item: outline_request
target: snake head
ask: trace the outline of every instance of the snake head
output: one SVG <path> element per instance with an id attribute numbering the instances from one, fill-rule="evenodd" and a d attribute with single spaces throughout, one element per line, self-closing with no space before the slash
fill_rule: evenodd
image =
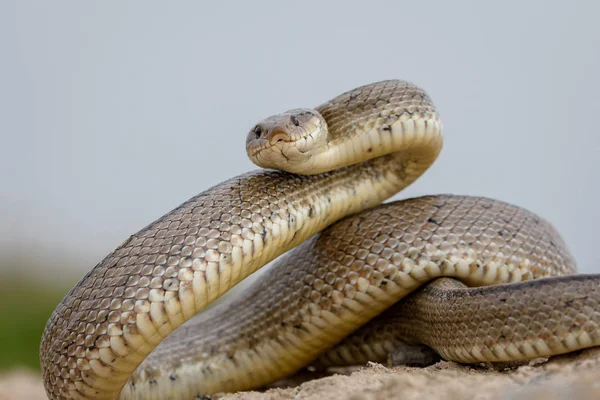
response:
<path id="1" fill-rule="evenodd" d="M 246 148 L 249 158 L 257 165 L 264 168 L 273 168 L 295 173 L 306 173 L 311 170 L 313 157 L 327 149 L 327 126 L 325 120 L 317 111 L 310 109 L 295 109 L 283 113 L 268 117 L 254 126 L 247 135 Z"/>

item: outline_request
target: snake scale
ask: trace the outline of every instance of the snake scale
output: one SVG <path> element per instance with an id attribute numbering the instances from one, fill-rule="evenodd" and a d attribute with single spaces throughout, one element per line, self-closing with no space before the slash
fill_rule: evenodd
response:
<path id="1" fill-rule="evenodd" d="M 446 195 L 421 197 L 377 206 L 420 176 L 433 163 L 442 147 L 442 123 L 430 98 L 420 87 L 397 79 L 362 86 L 341 95 L 316 108 L 292 110 L 260 121 L 248 134 L 246 145 L 249 158 L 266 169 L 243 174 L 200 193 L 133 235 L 85 275 L 56 308 L 43 333 L 40 354 L 46 391 L 50 399 L 184 399 L 257 387 L 289 375 L 308 364 L 342 365 L 382 359 L 403 345 L 408 349 L 426 344 L 447 359 L 461 362 L 506 361 L 558 354 L 600 344 L 598 276 L 572 275 L 577 267 L 559 235 L 549 223 L 531 213 L 510 204 L 483 198 Z M 250 287 L 239 296 L 198 314 L 248 275 L 287 251 Z"/>

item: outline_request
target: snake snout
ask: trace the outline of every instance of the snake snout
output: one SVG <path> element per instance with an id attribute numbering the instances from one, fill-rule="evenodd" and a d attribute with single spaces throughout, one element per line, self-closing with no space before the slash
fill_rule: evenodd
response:
<path id="1" fill-rule="evenodd" d="M 312 168 L 314 155 L 322 152 L 327 148 L 328 132 L 323 118 L 317 111 L 310 109 L 293 109 L 280 114 L 271 116 L 259 122 L 249 133 L 246 146 L 247 152 L 251 160 L 256 164 L 264 168 L 273 168 L 295 173 L 305 173 Z"/>
<path id="2" fill-rule="evenodd" d="M 256 124 L 250 131 L 247 136 L 246 145 L 246 149 L 248 154 L 251 158 L 256 157 L 258 153 L 262 152 L 276 145 L 279 146 L 284 143 L 292 142 L 293 140 L 290 136 L 289 131 L 285 126 L 269 124 Z M 281 149 L 273 149 L 276 151 L 281 151 Z"/>
<path id="3" fill-rule="evenodd" d="M 263 136 L 265 141 L 272 145 L 283 142 L 290 142 L 291 138 L 285 128 L 280 127 L 276 127 L 269 130 Z"/>

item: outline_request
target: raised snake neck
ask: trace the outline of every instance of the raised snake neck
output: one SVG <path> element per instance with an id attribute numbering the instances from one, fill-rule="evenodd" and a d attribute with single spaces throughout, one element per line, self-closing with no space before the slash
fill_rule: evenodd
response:
<path id="1" fill-rule="evenodd" d="M 353 135 L 361 138 L 342 148 L 349 158 L 362 154 L 373 159 L 317 175 L 303 176 L 275 171 L 252 172 L 225 182 L 194 197 L 134 235 L 90 271 L 65 297 L 48 321 L 41 343 L 41 361 L 47 394 L 51 399 L 70 398 L 177 398 L 250 388 L 296 371 L 379 312 L 426 281 L 442 275 L 457 276 L 472 284 L 489 284 L 573 272 L 574 265 L 556 232 L 542 220 L 539 229 L 530 224 L 540 219 L 517 208 L 516 221 L 530 221 L 513 227 L 511 218 L 505 225 L 524 250 L 513 248 L 515 243 L 488 235 L 480 223 L 501 224 L 503 216 L 490 220 L 490 215 L 456 217 L 453 210 L 478 199 L 442 197 L 438 206 L 417 198 L 412 204 L 431 214 L 443 209 L 442 218 L 454 228 L 426 229 L 425 224 L 414 224 L 415 218 L 398 222 L 402 240 L 384 232 L 389 221 L 401 219 L 395 212 L 385 217 L 372 217 L 373 210 L 345 220 L 284 258 L 290 261 L 285 267 L 291 281 L 272 271 L 272 286 L 282 289 L 276 293 L 266 290 L 252 292 L 252 306 L 243 303 L 219 324 L 200 314 L 197 334 L 181 344 L 170 338 L 132 374 L 149 353 L 170 333 L 258 268 L 341 218 L 376 205 L 414 181 L 433 163 L 441 147 L 441 122 L 428 96 L 419 88 L 402 81 L 387 81 L 361 87 L 339 96 L 316 109 L 324 117 L 333 136 Z M 533 249 L 522 235 L 541 234 Z M 498 202 L 490 202 L 488 209 L 505 209 Z M 515 252 L 503 259 L 499 248 Z M 594 331 L 586 336 L 597 343 L 599 335 Z M 226 342 L 236 330 L 244 334 Z M 295 270 L 306 271 L 303 277 L 293 275 Z M 361 230 L 364 217 L 370 228 Z M 550 253 L 540 256 L 539 249 Z M 215 338 L 212 343 L 201 338 Z"/>

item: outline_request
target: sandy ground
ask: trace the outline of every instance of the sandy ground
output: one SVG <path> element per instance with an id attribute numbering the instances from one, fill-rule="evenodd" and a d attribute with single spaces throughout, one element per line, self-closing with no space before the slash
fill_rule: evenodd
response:
<path id="1" fill-rule="evenodd" d="M 27 399 L 35 400 L 42 399 L 46 399 L 45 393 L 42 384 L 41 377 L 25 369 L 16 369 L 14 370 L 0 375 L 0 400 Z"/>
<path id="2" fill-rule="evenodd" d="M 386 367 L 375 363 L 344 376 L 339 374 L 307 381 L 285 389 L 279 388 L 270 389 L 264 392 L 244 392 L 213 397 L 221 400 L 340 399 L 357 400 L 418 399 L 529 400 L 539 399 L 548 400 L 570 399 L 589 400 L 600 398 L 600 348 L 588 350 L 578 354 L 554 358 L 547 362 L 537 360 L 526 365 L 504 369 L 481 366 L 466 366 L 450 362 L 441 362 L 426 368 Z M 0 376 L 0 400 L 45 399 L 40 376 L 23 370 L 17 370 Z M 305 374 L 296 380 L 307 379 Z"/>

